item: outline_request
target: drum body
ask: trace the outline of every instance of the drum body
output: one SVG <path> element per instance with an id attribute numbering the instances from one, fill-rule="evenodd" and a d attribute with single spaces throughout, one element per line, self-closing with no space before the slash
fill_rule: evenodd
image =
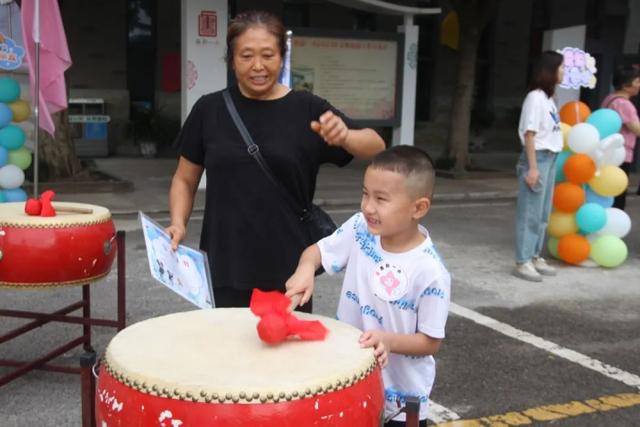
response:
<path id="1" fill-rule="evenodd" d="M 0 205 L 0 286 L 19 287 L 35 287 L 85 284 L 98 279 L 108 274 L 116 254 L 115 229 L 109 210 L 103 207 L 87 204 L 56 202 L 55 206 L 61 206 L 73 209 L 87 211 L 87 213 L 72 213 L 60 212 L 54 217 L 28 216 L 24 211 L 24 203 L 5 203 Z"/>
<path id="2" fill-rule="evenodd" d="M 205 310 L 169 315 L 134 324 L 119 333 L 108 346 L 98 379 L 96 398 L 96 425 L 113 426 L 259 426 L 289 427 L 318 426 L 379 426 L 383 415 L 384 397 L 381 375 L 371 349 L 360 349 L 358 342 L 360 331 L 341 322 L 320 316 L 306 315 L 300 317 L 321 320 L 330 330 L 327 340 L 320 342 L 287 341 L 275 347 L 260 342 L 255 328 L 258 321 L 247 308 Z"/>

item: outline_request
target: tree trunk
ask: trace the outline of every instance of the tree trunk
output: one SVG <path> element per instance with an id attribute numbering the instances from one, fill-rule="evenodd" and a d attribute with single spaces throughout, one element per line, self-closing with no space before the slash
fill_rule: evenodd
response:
<path id="1" fill-rule="evenodd" d="M 52 115 L 52 119 L 55 126 L 55 134 L 53 138 L 46 132 L 40 130 L 39 160 L 40 164 L 41 179 L 45 181 L 53 181 L 70 177 L 76 175 L 83 170 L 80 160 L 77 158 L 71 137 L 67 110 L 63 110 Z"/>
<path id="2" fill-rule="evenodd" d="M 455 159 L 454 174 L 459 177 L 464 174 L 469 164 L 468 146 L 469 142 L 469 130 L 477 54 L 480 32 L 477 26 L 465 28 L 461 31 L 456 89 L 452 104 L 451 118 L 449 127 L 448 158 Z"/>
<path id="3" fill-rule="evenodd" d="M 469 145 L 471 110 L 473 99 L 478 46 L 483 30 L 495 13 L 499 0 L 450 0 L 459 17 L 460 35 L 457 78 L 454 96 L 453 96 L 447 144 L 444 154 L 447 159 L 454 160 L 454 176 L 460 176 L 464 175 L 469 165 Z"/>

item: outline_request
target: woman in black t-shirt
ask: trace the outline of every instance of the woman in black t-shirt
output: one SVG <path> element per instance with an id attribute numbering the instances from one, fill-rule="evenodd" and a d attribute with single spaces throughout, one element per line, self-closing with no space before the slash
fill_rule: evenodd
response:
<path id="1" fill-rule="evenodd" d="M 209 255 L 216 307 L 248 306 L 252 289 L 284 291 L 287 278 L 294 272 L 300 255 L 308 243 L 303 226 L 277 189 L 267 178 L 247 149 L 225 106 L 221 91 L 202 97 L 195 103 L 179 135 L 180 159 L 170 189 L 171 224 L 167 229 L 174 247 L 184 238 L 201 174 L 206 170 L 206 199 L 200 247 Z M 360 129 L 349 119 L 323 99 L 304 91 L 292 91 L 277 82 L 286 49 L 285 30 L 278 18 L 265 12 L 249 12 L 238 15 L 229 25 L 227 39 L 227 59 L 232 65 L 238 85 L 228 89 L 241 117 L 275 177 L 295 199 L 299 206 L 310 206 L 315 190 L 316 178 L 320 164 L 329 163 L 344 167 L 353 157 L 368 158 L 384 149 L 384 142 L 373 129 Z"/>

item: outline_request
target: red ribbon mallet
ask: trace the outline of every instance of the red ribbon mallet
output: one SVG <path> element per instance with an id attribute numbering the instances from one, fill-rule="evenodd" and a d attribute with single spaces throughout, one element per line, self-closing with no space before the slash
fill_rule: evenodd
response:
<path id="1" fill-rule="evenodd" d="M 283 341 L 288 337 L 295 336 L 302 340 L 324 340 L 329 330 L 320 322 L 316 320 L 312 321 L 300 320 L 293 315 L 289 310 L 291 304 L 291 300 L 283 294 L 277 291 L 267 292 L 260 291 L 259 289 L 254 289 L 251 297 L 250 308 L 252 312 L 260 318 L 257 328 L 258 335 L 261 340 L 269 344 L 277 344 Z"/>
<path id="2" fill-rule="evenodd" d="M 56 212 L 51 202 L 55 195 L 55 192 L 51 190 L 47 190 L 41 194 L 40 198 L 38 199 L 31 198 L 26 201 L 25 206 L 25 214 L 32 216 L 36 216 L 49 217 L 56 216 Z"/>

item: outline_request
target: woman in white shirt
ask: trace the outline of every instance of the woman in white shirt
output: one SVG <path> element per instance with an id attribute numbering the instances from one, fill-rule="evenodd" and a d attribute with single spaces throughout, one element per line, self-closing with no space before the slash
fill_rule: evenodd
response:
<path id="1" fill-rule="evenodd" d="M 518 130 L 523 149 L 517 165 L 517 172 L 519 184 L 516 225 L 516 266 L 512 274 L 523 279 L 538 282 L 542 281 L 542 275 L 555 275 L 555 269 L 546 263 L 540 255 L 544 244 L 545 232 L 551 210 L 552 198 L 555 181 L 555 165 L 557 154 L 564 148 L 558 110 L 553 99 L 556 85 L 562 81 L 564 72 L 563 55 L 553 51 L 545 51 L 541 55 L 534 67 L 528 93 L 523 104 Z"/>

